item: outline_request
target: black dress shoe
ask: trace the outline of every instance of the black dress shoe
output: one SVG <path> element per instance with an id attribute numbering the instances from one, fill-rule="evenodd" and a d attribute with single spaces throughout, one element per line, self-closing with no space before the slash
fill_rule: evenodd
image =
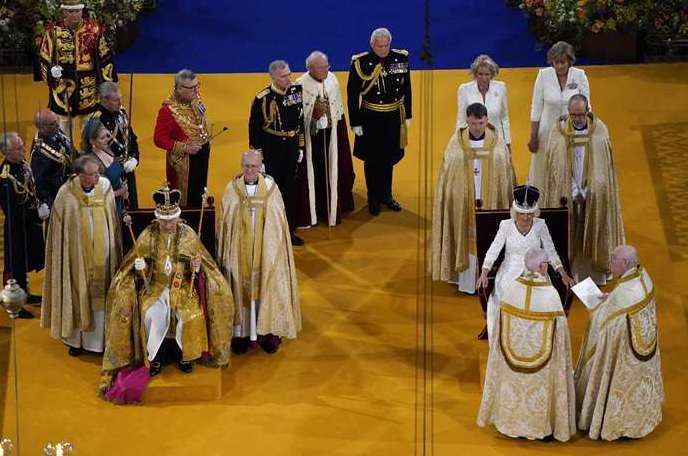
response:
<path id="1" fill-rule="evenodd" d="M 181 372 L 186 373 L 191 373 L 193 369 L 193 365 L 192 362 L 186 361 L 179 361 L 178 364 L 178 368 Z"/>
<path id="2" fill-rule="evenodd" d="M 281 343 L 281 337 L 271 334 L 260 336 L 258 338 L 258 342 L 261 347 L 266 353 L 271 354 L 277 352 Z"/>
<path id="3" fill-rule="evenodd" d="M 28 294 L 27 296 L 26 303 L 32 305 L 40 305 L 42 301 L 42 297 L 38 295 Z"/>
<path id="4" fill-rule="evenodd" d="M 25 309 L 21 308 L 23 309 L 20 309 L 17 315 L 17 318 L 24 319 L 31 319 L 35 318 L 33 314 Z"/>
<path id="5" fill-rule="evenodd" d="M 231 352 L 237 355 L 245 354 L 248 350 L 250 346 L 250 341 L 248 337 L 233 337 L 231 343 Z"/>
<path id="6" fill-rule="evenodd" d="M 395 212 L 400 212 L 402 209 L 401 205 L 395 200 L 391 199 L 385 203 L 387 207 L 391 210 Z"/>
<path id="7" fill-rule="evenodd" d="M 73 347 L 69 347 L 68 351 L 69 355 L 73 357 L 77 357 L 83 353 L 83 349 L 81 348 Z"/>
<path id="8" fill-rule="evenodd" d="M 293 233 L 291 233 L 291 241 L 292 245 L 297 246 L 303 246 L 304 244 L 304 240 Z"/>
<path id="9" fill-rule="evenodd" d="M 162 370 L 162 366 L 161 362 L 155 361 L 154 361 L 150 363 L 149 372 L 150 377 L 153 377 L 159 374 L 160 374 L 161 370 Z"/>
<path id="10" fill-rule="evenodd" d="M 368 205 L 368 209 L 370 214 L 374 216 L 378 216 L 380 214 L 381 210 L 380 205 L 377 203 L 369 202 Z"/>

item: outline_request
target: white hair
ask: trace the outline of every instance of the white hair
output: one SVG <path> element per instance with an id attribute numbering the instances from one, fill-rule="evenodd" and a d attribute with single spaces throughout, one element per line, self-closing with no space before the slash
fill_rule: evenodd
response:
<path id="1" fill-rule="evenodd" d="M 272 75 L 277 71 L 287 68 L 289 68 L 289 64 L 284 60 L 275 60 L 270 63 L 268 69 L 270 74 Z"/>
<path id="2" fill-rule="evenodd" d="M 176 73 L 175 76 L 175 89 L 178 85 L 179 86 L 182 81 L 190 81 L 196 79 L 196 75 L 192 70 L 184 68 Z"/>
<path id="3" fill-rule="evenodd" d="M 541 248 L 537 247 L 533 247 L 528 250 L 525 255 L 524 260 L 525 265 L 528 271 L 537 271 L 541 263 L 549 261 L 546 252 Z"/>
<path id="4" fill-rule="evenodd" d="M 243 166 L 245 162 L 245 159 L 252 156 L 255 156 L 259 158 L 261 163 L 262 163 L 263 159 L 263 155 L 261 150 L 255 149 L 250 149 L 242 153 L 241 158 L 241 166 Z"/>
<path id="5" fill-rule="evenodd" d="M 118 92 L 119 90 L 117 83 L 110 81 L 106 81 L 101 83 L 98 90 L 99 98 L 102 100 Z"/>
<path id="6" fill-rule="evenodd" d="M 386 28 L 376 28 L 371 34 L 370 41 L 371 45 L 374 41 L 385 38 L 389 39 L 390 44 L 392 40 L 392 36 L 390 31 Z"/>
<path id="7" fill-rule="evenodd" d="M 631 268 L 636 266 L 638 263 L 638 256 L 637 249 L 630 245 L 625 244 L 617 246 L 613 251 L 612 254 L 618 258 L 625 260 Z"/>
<path id="8" fill-rule="evenodd" d="M 14 132 L 7 132 L 0 134 L 0 152 L 6 156 L 8 152 L 13 148 L 13 142 L 17 142 L 20 137 L 18 133 Z"/>
<path id="9" fill-rule="evenodd" d="M 321 51 L 317 50 L 316 50 L 312 52 L 311 52 L 305 61 L 306 68 L 309 69 L 313 61 L 314 60 L 319 58 L 323 59 L 326 63 L 330 63 L 327 55 Z"/>

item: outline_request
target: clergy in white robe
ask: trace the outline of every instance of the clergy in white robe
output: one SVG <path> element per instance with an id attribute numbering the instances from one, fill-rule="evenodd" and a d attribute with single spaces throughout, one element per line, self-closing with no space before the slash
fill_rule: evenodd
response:
<path id="1" fill-rule="evenodd" d="M 553 268 L 562 276 L 562 280 L 568 285 L 573 283 L 565 270 L 555 248 L 548 228 L 544 220 L 538 217 L 539 213 L 538 201 L 540 193 L 536 187 L 525 185 L 514 187 L 514 196 L 510 219 L 502 220 L 497 233 L 487 252 L 483 263 L 479 286 L 487 286 L 487 275 L 492 268 L 500 253 L 504 248 L 504 258 L 496 275 L 494 288 L 488 299 L 487 312 L 487 319 L 488 337 L 492 342 L 492 331 L 501 300 L 506 288 L 511 286 L 514 280 L 524 272 L 524 260 L 526 252 L 532 248 L 540 247 L 544 249 Z"/>
<path id="2" fill-rule="evenodd" d="M 82 155 L 73 164 L 77 176 L 70 179 L 60 188 L 53 204 L 46 242 L 46 266 L 41 313 L 41 326 L 50 328 L 52 337 L 62 340 L 69 348 L 69 355 L 77 356 L 84 350 L 101 353 L 104 349 L 104 326 L 109 310 L 106 305 L 106 294 L 112 278 L 116 271 L 122 256 L 120 225 L 117 215 L 113 190 L 108 180 L 100 176 L 100 163 L 91 157 Z"/>
<path id="3" fill-rule="evenodd" d="M 662 420 L 662 408 L 664 393 L 658 337 L 656 306 L 656 293 L 653 282 L 645 268 L 639 265 L 635 248 L 623 244 L 612 251 L 610 262 L 611 271 L 617 278 L 614 289 L 592 310 L 590 323 L 581 349 L 575 375 L 578 409 L 578 427 L 587 432 L 591 439 L 615 440 L 623 437 L 640 438 L 650 434 Z"/>
<path id="4" fill-rule="evenodd" d="M 548 261 L 545 251 L 536 247 L 527 251 L 525 255 L 526 272 L 503 288 L 502 301 L 494 327 L 497 337 L 489 346 L 489 353 L 482 398 L 478 415 L 477 424 L 482 427 L 492 424 L 501 433 L 511 437 L 523 437 L 529 439 L 541 439 L 551 436 L 558 441 L 567 441 L 576 432 L 575 401 L 571 354 L 570 337 L 566 318 L 559 295 L 546 276 Z"/>
<path id="5" fill-rule="evenodd" d="M 574 95 L 569 101 L 569 115 L 560 119 L 552 128 L 545 155 L 547 162 L 548 173 L 543 190 L 543 207 L 559 207 L 563 197 L 567 202 L 570 214 L 569 247 L 574 278 L 579 281 L 589 276 L 598 284 L 604 284 L 607 278 L 609 254 L 615 246 L 623 244 L 625 237 L 609 133 L 604 123 L 589 111 L 587 100 L 583 95 Z"/>
<path id="6" fill-rule="evenodd" d="M 528 183 L 543 190 L 545 184 L 544 180 L 548 174 L 545 156 L 550 130 L 560 117 L 567 114 L 568 101 L 574 94 L 582 94 L 590 100 L 590 90 L 588 80 L 584 70 L 572 66 L 575 61 L 575 54 L 572 46 L 565 42 L 556 42 L 548 52 L 547 57 L 550 67 L 539 70 L 534 86 L 531 107 L 531 135 L 528 147 L 532 153 L 531 157 L 529 178 Z"/>
<path id="7" fill-rule="evenodd" d="M 246 353 L 253 341 L 257 341 L 266 353 L 275 353 L 279 348 L 282 338 L 295 339 L 301 328 L 301 315 L 297 280 L 290 235 L 280 191 L 272 178 L 260 174 L 263 159 L 259 151 L 251 150 L 242 155 L 242 174 L 234 178 L 226 187 L 216 219 L 217 257 L 219 265 L 232 287 L 236 303 L 232 347 L 234 354 Z"/>
<path id="8" fill-rule="evenodd" d="M 476 203 L 483 209 L 507 209 L 511 204 L 513 182 L 508 153 L 503 140 L 487 120 L 487 111 L 484 105 L 475 102 L 467 107 L 467 127 L 457 131 L 453 134 L 445 151 L 434 196 L 432 254 L 431 272 L 433 280 L 439 280 L 457 284 L 460 292 L 475 293 L 478 268 L 476 255 L 475 218 Z"/>
<path id="9" fill-rule="evenodd" d="M 319 217 L 325 219 L 330 226 L 334 226 L 341 221 L 342 215 L 354 211 L 353 194 L 354 175 L 351 154 L 344 117 L 344 109 L 339 82 L 335 74 L 329 71 L 328 57 L 320 51 L 313 51 L 306 60 L 308 71 L 295 80 L 302 88 L 305 139 L 306 195 L 306 204 L 299 204 L 299 210 L 308 213 L 306 218 L 299 216 L 299 224 L 306 220 L 305 226 L 317 225 Z"/>

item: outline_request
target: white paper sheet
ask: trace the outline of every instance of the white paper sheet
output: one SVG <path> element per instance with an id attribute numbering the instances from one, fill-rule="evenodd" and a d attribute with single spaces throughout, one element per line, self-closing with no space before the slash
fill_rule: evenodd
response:
<path id="1" fill-rule="evenodd" d="M 589 309 L 596 307 L 604 296 L 591 277 L 587 277 L 586 279 L 571 287 L 571 289 L 586 307 Z"/>

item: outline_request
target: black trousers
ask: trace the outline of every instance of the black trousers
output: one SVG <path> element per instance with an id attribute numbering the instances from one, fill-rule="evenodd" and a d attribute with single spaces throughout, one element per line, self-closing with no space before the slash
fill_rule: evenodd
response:
<path id="1" fill-rule="evenodd" d="M 285 207 L 286 216 L 291 233 L 295 231 L 297 223 L 296 216 L 297 207 L 296 200 L 296 176 L 299 152 L 298 141 L 296 138 L 286 138 L 274 137 L 270 142 L 263 145 L 263 154 L 266 173 L 274 179 L 282 195 Z"/>
<path id="2" fill-rule="evenodd" d="M 393 199 L 392 194 L 393 170 L 394 165 L 390 162 L 378 161 L 366 161 L 364 164 L 364 169 L 367 191 L 368 202 L 375 204 L 385 203 L 389 202 Z"/>
<path id="3" fill-rule="evenodd" d="M 206 142 L 196 155 L 189 155 L 189 171 L 187 193 L 187 207 L 196 208 L 201 208 L 202 196 L 204 189 L 207 185 L 208 168 L 209 160 L 210 146 Z"/>

